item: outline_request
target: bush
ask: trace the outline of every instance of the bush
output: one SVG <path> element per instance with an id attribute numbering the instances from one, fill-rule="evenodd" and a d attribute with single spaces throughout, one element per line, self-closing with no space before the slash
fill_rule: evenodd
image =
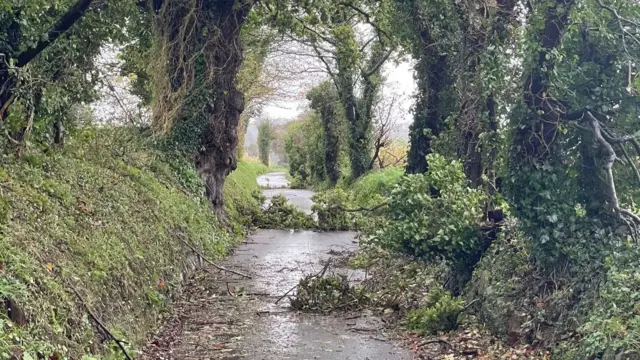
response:
<path id="1" fill-rule="evenodd" d="M 623 354 L 630 357 L 620 356 L 624 359 L 631 358 L 631 354 L 640 357 L 640 251 L 636 249 L 620 249 L 622 252 L 617 252 L 607 258 L 605 263 L 606 269 L 606 277 L 593 304 L 587 301 L 582 305 L 589 309 L 588 320 L 577 330 L 583 337 L 579 346 L 580 350 L 579 358 L 592 358 L 596 356 L 615 355 Z"/>
<path id="2" fill-rule="evenodd" d="M 393 188 L 402 177 L 404 174 L 404 169 L 391 167 L 383 170 L 370 173 L 359 179 L 348 188 L 354 195 L 354 203 L 359 206 L 366 207 L 374 206 L 386 200 Z"/>
<path id="3" fill-rule="evenodd" d="M 431 154 L 428 159 L 430 168 L 426 174 L 408 175 L 401 178 L 391 193 L 387 213 L 388 225 L 376 229 L 371 235 L 371 241 L 381 246 L 412 255 L 434 260 L 444 259 L 455 263 L 463 262 L 471 255 L 476 253 L 481 246 L 481 235 L 477 227 L 482 217 L 485 197 L 482 192 L 468 187 L 461 162 L 448 161 L 439 155 Z"/>
<path id="4" fill-rule="evenodd" d="M 458 326 L 458 318 L 463 309 L 463 300 L 459 298 L 455 298 L 448 292 L 441 288 L 435 288 L 429 292 L 425 306 L 411 311 L 406 315 L 404 321 L 407 328 L 418 333 L 426 335 L 432 335 L 442 331 L 447 332 L 455 330 Z"/>

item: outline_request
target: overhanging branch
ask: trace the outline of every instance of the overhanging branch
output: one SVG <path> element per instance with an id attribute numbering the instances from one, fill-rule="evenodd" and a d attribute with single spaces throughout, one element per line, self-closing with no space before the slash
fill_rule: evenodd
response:
<path id="1" fill-rule="evenodd" d="M 16 66 L 21 67 L 26 65 L 39 55 L 45 49 L 56 41 L 60 36 L 71 28 L 86 12 L 94 0 L 78 0 L 72 8 L 49 29 L 44 39 L 39 41 L 36 46 L 29 49 L 23 52 L 18 56 Z"/>

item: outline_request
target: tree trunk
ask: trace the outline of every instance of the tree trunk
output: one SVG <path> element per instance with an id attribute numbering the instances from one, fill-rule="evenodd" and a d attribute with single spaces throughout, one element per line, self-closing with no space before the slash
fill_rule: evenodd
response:
<path id="1" fill-rule="evenodd" d="M 566 105 L 552 97 L 548 90 L 548 75 L 554 67 L 553 60 L 547 58 L 550 52 L 557 47 L 568 25 L 568 16 L 574 2 L 573 0 L 556 0 L 555 4 L 546 9 L 545 24 L 540 40 L 541 49 L 538 54 L 538 61 L 527 77 L 523 87 L 523 99 L 529 110 L 523 123 L 516 132 L 514 140 L 515 149 L 514 153 L 515 167 L 524 164 L 540 164 L 553 155 L 554 140 L 558 131 L 558 125 L 565 117 L 567 110 Z"/>
<path id="2" fill-rule="evenodd" d="M 238 127 L 241 113 L 244 109 L 244 100 L 243 95 L 236 87 L 236 77 L 242 62 L 243 50 L 240 40 L 240 33 L 251 7 L 251 3 L 245 3 L 241 6 L 237 6 L 236 2 L 220 0 L 208 5 L 210 13 L 214 21 L 214 27 L 219 32 L 215 41 L 209 43 L 209 48 L 204 50 L 213 53 L 206 65 L 213 75 L 212 84 L 213 98 L 208 101 L 204 109 L 208 118 L 208 124 L 202 135 L 201 141 L 202 149 L 196 157 L 196 167 L 206 186 L 205 193 L 207 197 L 211 202 L 214 210 L 219 216 L 224 216 L 224 209 L 223 190 L 226 177 L 229 173 L 237 168 L 237 158 L 236 149 L 238 142 Z"/>
<path id="3" fill-rule="evenodd" d="M 326 105 L 321 111 L 321 115 L 324 129 L 325 150 L 325 170 L 328 178 L 334 185 L 338 181 L 340 176 L 339 161 L 339 154 L 340 150 L 338 129 L 338 125 L 336 121 L 335 107 L 335 101 Z"/>
<path id="4" fill-rule="evenodd" d="M 410 127 L 410 146 L 408 154 L 406 172 L 412 174 L 425 173 L 428 169 L 426 156 L 432 152 L 431 139 L 439 135 L 442 129 L 444 118 L 440 113 L 441 91 L 446 87 L 447 55 L 439 55 L 428 34 L 424 30 L 421 35 L 424 43 L 424 49 L 416 65 L 418 96 L 414 112 L 414 121 Z"/>

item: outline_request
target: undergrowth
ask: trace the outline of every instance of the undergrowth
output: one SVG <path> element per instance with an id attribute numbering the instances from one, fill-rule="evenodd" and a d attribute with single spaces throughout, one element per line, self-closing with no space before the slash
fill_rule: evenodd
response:
<path id="1" fill-rule="evenodd" d="M 180 287 L 199 262 L 185 242 L 200 249 L 207 257 L 218 258 L 243 237 L 244 227 L 251 221 L 247 209 L 260 205 L 250 194 L 257 186 L 253 179 L 267 168 L 254 163 L 240 162 L 238 170 L 229 177 L 224 189 L 229 221 L 234 231 L 230 233 L 214 218 L 207 200 L 203 198 L 200 179 L 187 161 L 155 150 L 147 135 L 140 129 L 100 130 L 88 127 L 63 149 L 50 149 L 45 153 L 33 150 L 20 160 L 8 155 L 3 158 L 0 175 L 0 298 L 13 300 L 25 315 L 27 324 L 17 325 L 0 314 L 0 359 L 58 355 L 62 358 L 80 359 L 84 354 L 105 357 L 121 358 L 107 338 L 96 330 L 83 306 L 73 292 L 74 287 L 86 304 L 116 336 L 127 342 L 130 353 L 134 353 L 161 322 L 172 301 L 180 294 Z"/>

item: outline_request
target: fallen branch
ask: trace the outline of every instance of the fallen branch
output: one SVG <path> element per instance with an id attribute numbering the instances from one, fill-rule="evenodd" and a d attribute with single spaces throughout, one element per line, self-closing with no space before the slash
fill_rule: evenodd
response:
<path id="1" fill-rule="evenodd" d="M 322 270 L 312 277 L 323 277 L 326 272 L 326 271 L 331 263 L 331 259 L 329 259 L 325 265 Z M 286 293 L 276 300 L 275 304 L 277 304 L 289 294 L 293 291 L 298 288 L 299 284 L 299 283 L 293 287 L 286 292 Z"/>
<path id="2" fill-rule="evenodd" d="M 180 237 L 178 237 L 180 240 L 182 242 L 188 247 L 195 253 L 199 256 L 208 264 L 222 271 L 223 271 L 241 276 L 248 279 L 251 279 L 252 277 L 243 273 L 234 270 L 228 269 L 217 264 L 207 258 L 193 246 L 190 244 L 185 240 Z"/>
<path id="3" fill-rule="evenodd" d="M 477 298 L 473 300 L 463 307 L 461 311 L 463 312 L 467 310 L 469 308 L 475 303 L 479 301 L 479 299 Z"/>
<path id="4" fill-rule="evenodd" d="M 444 344 L 450 347 L 451 348 L 453 348 L 453 345 L 449 342 L 445 340 L 439 339 L 433 339 L 435 340 L 431 340 L 423 342 L 417 345 L 419 347 L 426 346 L 426 345 L 438 343 L 439 344 Z"/>
<path id="5" fill-rule="evenodd" d="M 92 311 L 79 293 L 74 286 L 67 282 L 68 286 L 69 286 L 85 309 L 88 314 L 98 327 L 112 339 L 116 343 L 127 360 L 132 360 L 132 359 L 127 352 L 123 345 L 127 343 L 112 335 L 114 334 L 109 331 L 109 330 L 102 322 Z"/>

